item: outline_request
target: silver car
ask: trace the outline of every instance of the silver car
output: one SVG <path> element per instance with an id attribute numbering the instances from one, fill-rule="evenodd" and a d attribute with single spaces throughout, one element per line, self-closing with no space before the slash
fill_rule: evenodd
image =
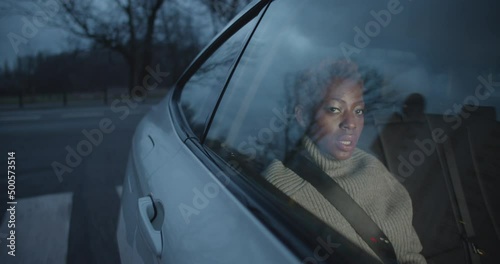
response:
<path id="1" fill-rule="evenodd" d="M 365 0 L 277 0 L 253 2 L 224 29 L 198 56 L 163 100 L 147 114 L 136 129 L 125 177 L 117 237 L 122 263 L 389 263 L 368 252 L 271 183 L 265 176 L 267 168 L 275 161 L 285 161 L 288 154 L 296 150 L 301 136 L 295 125 L 297 114 L 293 106 L 299 98 L 292 88 L 303 74 L 326 60 L 343 61 L 357 65 L 364 87 L 364 127 L 356 147 L 376 158 L 405 189 L 412 200 L 407 209 L 411 213 L 412 225 L 421 243 L 421 254 L 427 263 L 500 263 L 500 161 L 500 15 L 499 1 Z M 398 258 L 398 263 L 410 263 Z"/>

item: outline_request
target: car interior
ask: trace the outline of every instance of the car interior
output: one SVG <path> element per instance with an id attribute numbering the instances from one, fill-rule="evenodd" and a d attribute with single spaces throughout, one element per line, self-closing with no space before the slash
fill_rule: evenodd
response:
<path id="1" fill-rule="evenodd" d="M 466 245 L 484 253 L 484 258 L 488 258 L 488 251 L 494 255 L 500 237 L 498 233 L 499 225 L 498 204 L 498 194 L 490 189 L 500 183 L 496 173 L 498 166 L 495 153 L 500 152 L 500 124 L 496 121 L 494 109 L 490 107 L 480 107 L 477 112 L 472 113 L 466 124 L 455 131 L 438 115 L 421 112 L 419 116 L 403 116 L 396 114 L 389 116 L 366 118 L 360 147 L 378 157 L 386 166 L 404 185 L 412 198 L 414 213 L 413 224 L 422 242 L 424 255 L 430 263 L 466 263 L 467 256 L 463 243 L 465 238 L 470 244 Z M 441 127 L 449 137 L 449 144 L 429 146 L 426 150 L 419 149 L 414 139 L 432 139 L 432 130 Z M 398 170 L 405 167 L 398 168 L 402 163 L 399 157 L 409 160 L 412 152 L 422 152 L 426 158 L 408 166 L 414 169 L 408 178 L 400 178 Z M 436 150 L 424 152 L 433 148 Z"/>

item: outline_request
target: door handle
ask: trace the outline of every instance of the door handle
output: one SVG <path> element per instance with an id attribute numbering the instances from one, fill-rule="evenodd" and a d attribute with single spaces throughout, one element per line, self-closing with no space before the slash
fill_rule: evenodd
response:
<path id="1" fill-rule="evenodd" d="M 138 199 L 138 203 L 139 219 L 138 219 L 140 231 L 144 239 L 147 243 L 153 252 L 158 256 L 160 256 L 162 252 L 162 245 L 161 224 L 162 226 L 164 212 L 161 203 L 153 201 L 152 196 L 147 196 Z"/>

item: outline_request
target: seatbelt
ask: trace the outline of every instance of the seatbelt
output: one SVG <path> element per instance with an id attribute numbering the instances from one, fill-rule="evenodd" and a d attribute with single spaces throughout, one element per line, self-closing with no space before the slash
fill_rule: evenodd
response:
<path id="1" fill-rule="evenodd" d="M 467 244 L 469 252 L 473 253 L 475 254 L 470 254 L 471 262 L 475 264 L 480 262 L 480 256 L 482 253 L 477 247 L 471 240 L 475 235 L 474 229 L 471 223 L 472 223 L 471 216 L 468 208 L 466 199 L 461 181 L 455 156 L 451 143 L 451 139 L 447 139 L 443 144 L 445 157 L 448 165 L 451 181 L 458 206 L 460 214 L 461 223 L 463 224 L 465 235 L 463 238 Z"/>
<path id="2" fill-rule="evenodd" d="M 292 170 L 303 179 L 311 184 L 326 199 L 339 211 L 350 224 L 361 238 L 365 241 L 380 259 L 387 264 L 398 263 L 394 249 L 391 243 L 387 237 L 383 232 L 364 210 L 352 199 L 353 198 L 329 176 L 300 152 L 286 163 L 287 167 Z"/>
<path id="3" fill-rule="evenodd" d="M 471 216 L 468 208 L 466 199 L 459 172 L 454 150 L 453 151 L 452 138 L 448 138 L 445 142 L 436 146 L 437 152 L 442 164 L 446 164 L 449 173 L 444 172 L 446 185 L 452 198 L 453 196 L 452 202 L 454 202 L 458 208 L 453 208 L 453 213 L 458 223 L 461 237 L 468 256 L 467 263 L 476 264 L 482 263 L 481 262 L 480 256 L 484 253 L 471 241 L 475 235 L 474 229 L 472 225 Z M 431 121 L 427 117 L 427 122 L 430 130 L 434 132 L 434 127 Z M 470 142 L 469 132 L 467 128 L 466 135 Z"/>

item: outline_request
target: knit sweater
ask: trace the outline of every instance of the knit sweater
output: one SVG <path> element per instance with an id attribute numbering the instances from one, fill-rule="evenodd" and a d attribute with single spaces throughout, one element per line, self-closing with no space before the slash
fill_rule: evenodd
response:
<path id="1" fill-rule="evenodd" d="M 380 161 L 371 155 L 359 149 L 355 149 L 350 159 L 340 161 L 329 155 L 321 152 L 310 139 L 304 138 L 303 144 L 309 158 L 335 181 L 357 202 L 387 236 L 392 243 L 399 263 L 405 264 L 410 263 L 426 263 L 425 259 L 420 253 L 422 247 L 418 237 L 412 225 L 412 205 L 410 197 L 406 190 L 390 173 Z M 285 166 L 278 160 L 274 160 L 264 173 L 266 179 L 299 204 L 358 246 L 373 256 L 378 257 L 334 206 L 327 200 L 311 185 Z"/>

